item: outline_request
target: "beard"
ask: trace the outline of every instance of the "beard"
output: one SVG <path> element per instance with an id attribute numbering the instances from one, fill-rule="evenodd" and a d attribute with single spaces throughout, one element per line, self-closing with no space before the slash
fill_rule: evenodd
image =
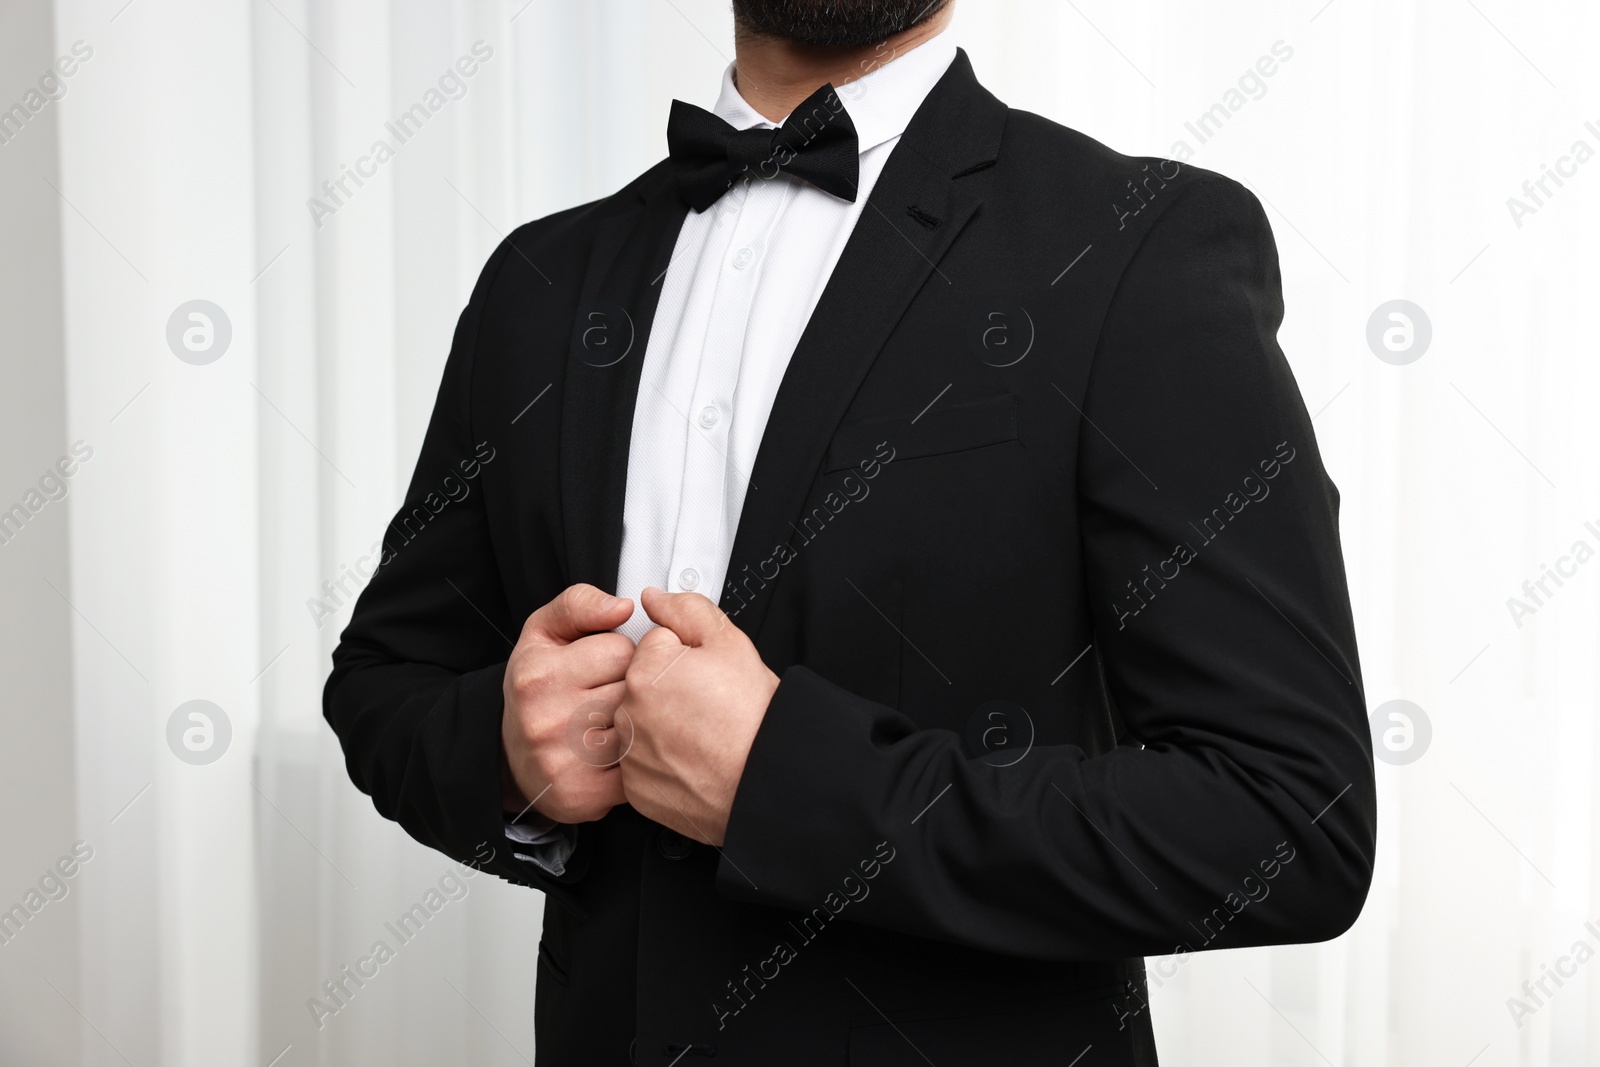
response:
<path id="1" fill-rule="evenodd" d="M 789 40 L 806 45 L 851 48 L 870 46 L 920 24 L 946 6 L 949 0 L 732 0 L 736 26 L 741 31 Z"/>

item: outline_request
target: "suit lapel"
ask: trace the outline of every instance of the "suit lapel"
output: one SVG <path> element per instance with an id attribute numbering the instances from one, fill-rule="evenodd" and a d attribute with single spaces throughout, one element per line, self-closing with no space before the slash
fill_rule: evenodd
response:
<path id="1" fill-rule="evenodd" d="M 914 116 L 874 189 L 786 369 L 756 459 L 730 558 L 729 579 L 788 539 L 832 437 L 862 379 L 908 305 L 925 284 L 948 285 L 936 265 L 981 204 L 977 196 L 961 187 L 960 178 L 994 163 L 1004 123 L 1005 107 L 978 84 L 964 50 L 958 56 Z M 600 223 L 575 316 L 563 386 L 560 470 L 562 507 L 569 579 L 614 592 L 619 568 L 632 420 L 648 342 L 665 272 L 688 208 L 674 192 L 669 166 L 663 165 L 640 179 L 639 204 Z M 734 616 L 738 625 L 754 636 L 765 614 L 771 593 L 763 593 Z"/>
<path id="2" fill-rule="evenodd" d="M 563 518 L 570 582 L 587 582 L 607 591 L 615 591 L 623 530 L 623 510 L 632 420 L 648 341 L 665 274 L 687 207 L 673 191 L 670 171 L 664 166 L 640 180 L 640 204 L 600 223 L 574 319 L 563 386 L 560 469 Z"/>
<path id="3" fill-rule="evenodd" d="M 835 431 L 868 370 L 913 298 L 926 285 L 949 286 L 936 265 L 978 208 L 981 200 L 961 185 L 960 178 L 993 163 L 997 153 L 1006 108 L 978 84 L 963 50 L 956 59 L 915 115 L 880 176 L 788 364 L 755 461 L 729 563 L 729 581 L 771 555 L 776 544 L 787 543 Z M 743 603 L 734 621 L 754 638 L 772 598 L 768 587 L 746 604 L 725 587 L 721 606 Z"/>

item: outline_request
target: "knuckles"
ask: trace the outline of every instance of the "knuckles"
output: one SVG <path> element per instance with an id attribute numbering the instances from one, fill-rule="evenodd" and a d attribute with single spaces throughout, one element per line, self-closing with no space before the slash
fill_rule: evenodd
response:
<path id="1" fill-rule="evenodd" d="M 536 656 L 524 656 L 512 670 L 512 688 L 517 695 L 524 698 L 536 696 L 550 687 L 555 675 L 554 666 L 547 658 Z"/>
<path id="2" fill-rule="evenodd" d="M 623 634 L 612 632 L 593 635 L 587 639 L 595 643 L 599 650 L 599 654 L 607 658 L 620 676 L 631 663 L 635 653 L 635 646 L 632 640 Z"/>
<path id="3" fill-rule="evenodd" d="M 576 614 L 581 612 L 590 604 L 596 602 L 601 594 L 597 588 L 584 584 L 575 584 L 564 589 L 557 595 L 556 602 L 561 609 L 570 614 Z"/>
<path id="4" fill-rule="evenodd" d="M 524 715 L 519 717 L 515 727 L 516 737 L 526 749 L 535 765 L 546 770 L 549 762 L 547 755 L 551 734 L 549 726 L 532 717 Z"/>
<path id="5" fill-rule="evenodd" d="M 631 707 L 641 702 L 648 694 L 661 673 L 662 663 L 660 657 L 636 654 L 628 666 L 624 678 L 626 690 L 625 701 Z"/>

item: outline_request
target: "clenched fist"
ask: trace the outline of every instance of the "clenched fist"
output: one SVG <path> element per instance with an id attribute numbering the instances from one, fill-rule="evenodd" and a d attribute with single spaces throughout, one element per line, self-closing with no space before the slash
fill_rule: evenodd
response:
<path id="1" fill-rule="evenodd" d="M 592 586 L 581 584 L 569 587 L 527 618 L 506 669 L 503 685 L 503 805 L 508 812 L 520 813 L 528 806 L 556 822 L 571 824 L 598 820 L 625 798 L 618 761 L 603 755 L 624 750 L 612 717 L 624 694 L 624 679 L 635 650 L 631 639 L 611 631 L 632 616 L 632 600 L 614 597 Z"/>
<path id="2" fill-rule="evenodd" d="M 625 696 L 615 718 L 632 731 L 631 745 L 620 766 L 626 801 L 647 818 L 704 843 L 720 846 L 724 840 L 731 807 L 752 744 L 780 679 L 764 664 L 750 639 L 711 600 L 697 593 L 668 593 L 648 588 L 640 596 L 647 615 L 659 625 L 642 637 L 626 671 Z"/>

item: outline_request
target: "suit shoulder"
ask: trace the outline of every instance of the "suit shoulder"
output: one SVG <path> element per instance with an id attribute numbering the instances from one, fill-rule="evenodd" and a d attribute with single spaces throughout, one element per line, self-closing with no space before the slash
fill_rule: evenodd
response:
<path id="1" fill-rule="evenodd" d="M 663 160 L 615 192 L 525 222 L 508 234 L 496 256 L 514 256 L 514 249 L 526 253 L 531 250 L 569 252 L 587 245 L 605 220 L 636 207 L 643 197 L 671 177 L 669 161 Z"/>
<path id="2" fill-rule="evenodd" d="M 569 234 L 586 236 L 588 231 L 605 219 L 632 208 L 648 193 L 653 191 L 671 177 L 670 161 L 662 160 L 613 193 L 521 224 L 515 232 L 531 239 L 541 240 L 561 237 Z"/>
<path id="3" fill-rule="evenodd" d="M 597 231 L 606 220 L 636 207 L 644 196 L 671 178 L 670 162 L 663 160 L 620 189 L 608 195 L 522 223 L 506 236 L 487 263 L 484 272 L 485 278 L 500 271 L 535 274 L 542 259 L 565 263 L 582 262 Z"/>
<path id="4" fill-rule="evenodd" d="M 1191 194 L 1190 199 L 1201 198 L 1217 205 L 1219 209 L 1254 214 L 1261 210 L 1257 199 L 1246 187 L 1226 175 L 1167 157 L 1125 154 L 1077 130 L 1034 113 L 1011 108 L 1007 120 L 1004 150 L 1024 172 L 1048 176 L 1060 192 L 1114 204 L 1138 193 L 1159 210 L 1147 214 L 1158 217 L 1179 199 L 1177 194 L 1197 185 L 1208 187 L 1205 193 Z"/>

